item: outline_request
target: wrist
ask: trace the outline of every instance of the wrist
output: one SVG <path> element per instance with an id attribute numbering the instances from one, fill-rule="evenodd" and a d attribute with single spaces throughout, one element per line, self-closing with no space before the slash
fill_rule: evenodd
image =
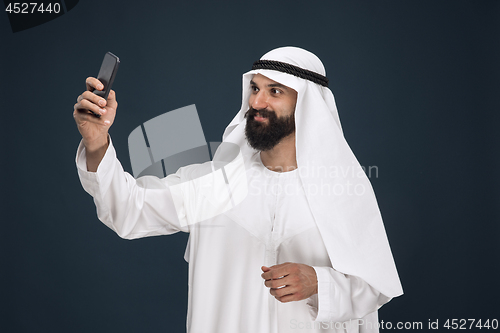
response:
<path id="1" fill-rule="evenodd" d="M 83 144 L 85 147 L 87 154 L 96 154 L 103 151 L 106 151 L 109 145 L 109 138 L 107 133 L 105 136 L 103 136 L 91 141 L 84 139 L 83 140 Z"/>

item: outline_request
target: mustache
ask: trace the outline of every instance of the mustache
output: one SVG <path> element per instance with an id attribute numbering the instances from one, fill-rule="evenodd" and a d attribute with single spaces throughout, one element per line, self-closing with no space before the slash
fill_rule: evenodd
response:
<path id="1" fill-rule="evenodd" d="M 270 111 L 266 109 L 262 109 L 258 110 L 251 107 L 250 107 L 248 111 L 246 112 L 244 117 L 253 119 L 257 114 L 258 113 L 260 117 L 268 118 L 271 117 L 275 117 L 275 113 L 274 111 Z"/>

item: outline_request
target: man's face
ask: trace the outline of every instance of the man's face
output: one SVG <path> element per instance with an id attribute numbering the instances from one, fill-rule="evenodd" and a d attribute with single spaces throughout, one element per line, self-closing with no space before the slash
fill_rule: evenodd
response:
<path id="1" fill-rule="evenodd" d="M 281 140 L 291 134 L 295 132 L 295 122 L 294 115 L 297 98 L 297 92 L 291 88 L 283 85 L 260 74 L 256 74 L 250 82 L 252 92 L 249 101 L 249 109 L 245 115 L 247 122 L 245 132 L 249 144 L 255 149 L 262 151 L 272 150 Z"/>

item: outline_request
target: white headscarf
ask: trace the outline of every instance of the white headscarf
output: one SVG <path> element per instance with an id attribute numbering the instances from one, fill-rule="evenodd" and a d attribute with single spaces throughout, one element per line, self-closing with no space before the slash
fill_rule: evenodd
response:
<path id="1" fill-rule="evenodd" d="M 391 297 L 399 296 L 403 293 L 374 193 L 368 179 L 344 138 L 333 94 L 328 88 L 301 78 L 275 70 L 257 69 L 243 74 L 243 97 L 240 111 L 227 127 L 223 136 L 223 141 L 235 143 L 239 145 L 244 156 L 249 157 L 257 152 L 247 144 L 245 136 L 246 121 L 243 114 L 249 109 L 250 81 L 254 74 L 259 74 L 294 89 L 298 94 L 295 112 L 296 126 L 296 155 L 299 174 L 312 212 L 328 253 L 333 268 L 342 273 L 359 277 L 386 296 Z M 326 76 L 325 69 L 319 58 L 307 51 L 296 47 L 283 47 L 271 51 L 262 56 L 261 60 L 274 60 L 290 64 Z"/>

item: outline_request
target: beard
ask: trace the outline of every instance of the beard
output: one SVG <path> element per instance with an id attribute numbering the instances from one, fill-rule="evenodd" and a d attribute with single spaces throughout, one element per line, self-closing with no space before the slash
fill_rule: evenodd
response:
<path id="1" fill-rule="evenodd" d="M 246 122 L 245 133 L 248 142 L 251 147 L 260 151 L 267 151 L 273 149 L 282 139 L 295 132 L 295 121 L 294 114 L 283 117 L 278 117 L 274 111 L 269 111 L 265 109 L 258 110 L 251 108 L 245 113 Z M 268 122 L 260 122 L 254 119 L 257 112 L 261 118 L 262 117 L 267 118 Z"/>

